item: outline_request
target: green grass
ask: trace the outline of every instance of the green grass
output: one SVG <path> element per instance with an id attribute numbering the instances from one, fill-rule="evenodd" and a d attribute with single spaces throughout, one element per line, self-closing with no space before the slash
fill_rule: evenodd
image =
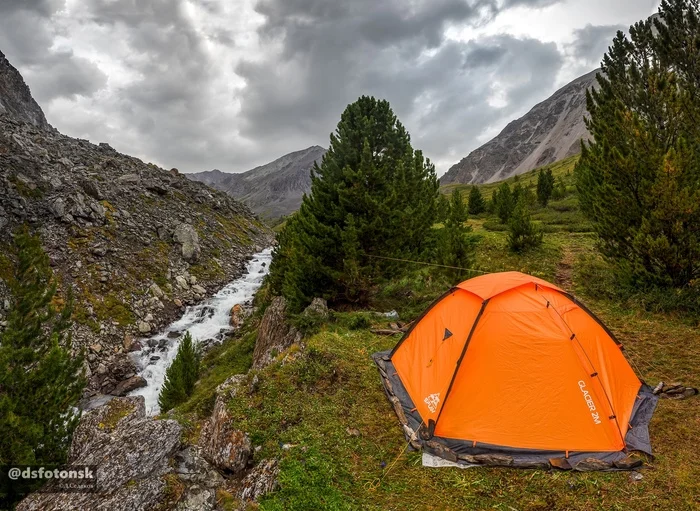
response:
<path id="1" fill-rule="evenodd" d="M 567 188 L 567 193 L 573 193 L 575 189 L 573 170 L 580 156 L 575 155 L 568 158 L 543 167 L 541 169 L 551 169 L 556 181 L 561 176 Z M 508 183 L 511 187 L 518 182 L 525 188 L 531 187 L 533 191 L 536 189 L 538 173 L 540 169 L 536 169 L 529 172 L 503 180 Z M 457 184 L 452 184 L 441 187 L 441 194 L 450 195 L 455 188 L 460 190 L 465 200 L 468 196 L 468 193 L 472 185 Z M 493 193 L 504 181 L 478 185 L 485 199 L 491 199 Z"/>
<path id="2" fill-rule="evenodd" d="M 698 436 L 700 400 L 662 401 L 651 425 L 652 441 L 658 455 L 650 469 L 643 470 L 644 480 L 631 484 L 628 473 L 575 473 L 487 468 L 463 470 L 422 468 L 419 453 L 404 452 L 405 442 L 393 411 L 386 398 L 370 353 L 391 348 L 398 339 L 375 336 L 367 329 L 349 330 L 340 314 L 339 321 L 325 325 L 322 331 L 306 340 L 305 356 L 283 365 L 277 364 L 247 377 L 247 386 L 257 377 L 256 390 L 238 395 L 229 405 L 236 426 L 249 433 L 254 445 L 262 447 L 256 458 L 280 457 L 281 461 L 280 490 L 262 500 L 261 509 L 378 509 L 515 509 L 519 510 L 660 509 L 695 510 L 700 492 L 699 474 L 693 455 L 700 447 Z M 664 316 L 619 309 L 613 304 L 587 300 L 628 346 L 628 354 L 652 382 L 670 373 L 687 384 L 699 384 L 694 368 L 700 365 L 700 348 L 694 340 L 694 329 Z M 651 355 L 655 363 L 643 363 Z M 357 428 L 359 437 L 348 433 Z"/>
<path id="3" fill-rule="evenodd" d="M 211 412 L 214 404 L 216 387 L 225 381 L 231 376 L 247 372 L 252 364 L 252 355 L 257 334 L 255 330 L 246 332 L 235 338 L 231 339 L 207 352 L 201 363 L 200 370 L 200 378 L 191 397 L 182 405 L 177 408 L 177 412 L 182 415 L 193 414 L 200 419 Z"/>
<path id="4" fill-rule="evenodd" d="M 691 510 L 700 508 L 700 469 L 696 458 L 700 448 L 700 399 L 662 400 L 649 428 L 656 457 L 638 482 L 630 480 L 630 473 L 585 473 L 497 468 L 459 469 L 431 469 L 422 467 L 420 453 L 406 452 L 404 437 L 370 355 L 393 347 L 400 337 L 372 335 L 371 328 L 386 327 L 388 320 L 366 311 L 334 312 L 328 322 L 304 321 L 298 324 L 307 334 L 301 355 L 246 376 L 247 392 L 239 393 L 229 404 L 235 426 L 249 434 L 254 445 L 260 447 L 256 460 L 272 457 L 281 459 L 280 490 L 265 497 L 259 507 L 264 510 L 366 509 L 375 510 L 504 510 L 533 511 L 556 510 Z M 577 294 L 612 330 L 625 347 L 627 357 L 642 379 L 653 385 L 661 380 L 699 387 L 700 347 L 697 315 L 680 307 L 685 297 L 666 292 L 663 298 L 649 293 L 629 292 L 624 296 L 610 266 L 596 254 L 596 238 L 578 208 L 571 172 L 576 157 L 553 165 L 555 177 L 561 175 L 567 185 L 567 197 L 533 209 L 533 218 L 546 230 L 542 246 L 518 256 L 508 250 L 505 230 L 488 213 L 469 220 L 477 240 L 476 270 L 488 272 L 515 270 L 541 277 Z M 477 273 L 449 273 L 418 265 L 406 275 L 376 287 L 369 309 L 376 311 L 398 310 L 402 321 L 414 320 L 428 305 L 452 285 Z M 254 324 L 245 335 L 211 352 L 205 361 L 206 369 L 192 399 L 177 411 L 190 419 L 193 431 L 210 410 L 216 386 L 233 374 L 246 372 L 255 340 Z M 536 171 L 520 177 L 523 186 L 536 183 Z M 482 186 L 488 198 L 497 184 Z"/>

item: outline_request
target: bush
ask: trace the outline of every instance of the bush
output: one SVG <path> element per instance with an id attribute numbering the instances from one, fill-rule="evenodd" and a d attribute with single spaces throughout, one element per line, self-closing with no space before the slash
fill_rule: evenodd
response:
<path id="1" fill-rule="evenodd" d="M 519 253 L 531 248 L 541 245 L 543 240 L 543 234 L 541 230 L 537 228 L 531 220 L 530 213 L 522 200 L 516 205 L 509 223 L 508 245 L 511 250 Z"/>
<path id="2" fill-rule="evenodd" d="M 365 313 L 355 312 L 357 313 L 352 313 L 347 316 L 346 317 L 345 323 L 350 330 L 359 330 L 371 328 L 372 322 L 371 318 L 369 314 Z"/>
<path id="3" fill-rule="evenodd" d="M 290 319 L 290 323 L 305 337 L 308 337 L 314 335 L 319 332 L 324 324 L 328 322 L 329 318 L 316 313 L 303 313 L 294 316 Z"/>

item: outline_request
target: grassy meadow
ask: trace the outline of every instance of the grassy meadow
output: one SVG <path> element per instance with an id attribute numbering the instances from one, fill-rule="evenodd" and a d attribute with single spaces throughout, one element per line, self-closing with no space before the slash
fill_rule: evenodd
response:
<path id="1" fill-rule="evenodd" d="M 273 457 L 281 459 L 280 490 L 265 497 L 259 506 L 262 510 L 319 509 L 431 510 L 692 510 L 700 507 L 700 399 L 661 400 L 650 427 L 655 457 L 647 467 L 639 470 L 640 480 L 631 472 L 585 473 L 497 468 L 439 469 L 421 467 L 421 453 L 409 452 L 397 419 L 386 397 L 370 354 L 392 348 L 400 336 L 375 336 L 369 329 L 386 326 L 386 321 L 366 311 L 335 312 L 326 323 L 307 325 L 303 351 L 295 347 L 279 356 L 278 362 L 261 371 L 247 373 L 247 389 L 229 404 L 236 426 L 249 434 L 255 446 L 261 446 L 255 460 Z M 567 197 L 533 209 L 533 217 L 545 231 L 543 246 L 519 256 L 508 251 L 505 231 L 487 214 L 468 220 L 478 241 L 476 267 L 483 271 L 519 270 L 552 281 L 574 293 L 609 326 L 626 348 L 626 354 L 641 378 L 652 386 L 661 381 L 700 386 L 700 338 L 697 315 L 670 311 L 663 301 L 637 294 L 618 294 L 609 266 L 596 254 L 594 233 L 578 209 L 572 174 L 575 157 L 553 165 L 555 177 L 562 176 L 567 186 Z M 192 399 L 177 411 L 195 439 L 203 417 L 211 410 L 215 387 L 232 374 L 247 370 L 254 341 L 255 316 L 246 331 L 206 356 L 204 374 Z M 412 320 L 453 282 L 469 275 L 436 273 L 433 268 L 417 266 L 408 276 L 378 288 L 371 308 L 378 311 L 397 310 L 404 322 Z M 521 176 L 518 181 L 525 187 L 536 184 L 536 171 Z M 226 492 L 219 492 L 221 506 L 233 509 L 235 504 Z M 482 185 L 484 196 L 488 199 L 497 184 Z"/>

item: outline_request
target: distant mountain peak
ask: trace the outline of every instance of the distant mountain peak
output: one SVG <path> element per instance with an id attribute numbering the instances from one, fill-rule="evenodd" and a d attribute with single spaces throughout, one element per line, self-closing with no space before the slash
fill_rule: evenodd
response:
<path id="1" fill-rule="evenodd" d="M 31 92 L 20 73 L 6 58 L 4 54 L 0 51 L 0 114 L 6 114 L 18 120 L 30 123 L 41 128 L 48 128 L 50 127 L 41 108 L 32 97 Z"/>
<path id="2" fill-rule="evenodd" d="M 299 208 L 304 194 L 310 192 L 311 182 L 310 173 L 315 162 L 320 163 L 327 150 L 321 146 L 315 145 L 304 149 L 287 154 L 269 163 L 242 173 L 227 173 L 216 170 L 186 175 L 190 179 L 202 182 L 226 193 L 243 202 L 259 215 L 271 219 L 289 215 Z"/>
<path id="3" fill-rule="evenodd" d="M 440 179 L 440 184 L 463 183 L 484 183 L 498 181 L 514 175 L 520 174 L 579 153 L 581 140 L 590 138 L 584 122 L 584 116 L 586 112 L 586 90 L 596 85 L 596 74 L 601 70 L 596 70 L 578 78 L 557 91 L 549 98 L 538 104 L 522 117 L 509 123 L 499 135 L 470 154 L 451 168 Z"/>

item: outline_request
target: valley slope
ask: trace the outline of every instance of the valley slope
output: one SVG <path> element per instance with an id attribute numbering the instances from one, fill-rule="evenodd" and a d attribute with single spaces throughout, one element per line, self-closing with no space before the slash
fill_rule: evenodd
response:
<path id="1" fill-rule="evenodd" d="M 313 146 L 303 150 L 288 154 L 270 163 L 240 174 L 227 173 L 216 170 L 186 175 L 190 179 L 202 182 L 219 190 L 223 191 L 246 204 L 255 212 L 265 218 L 274 219 L 291 214 L 299 208 L 304 194 L 310 192 L 311 182 L 310 173 L 315 162 L 319 163 L 327 150 L 319 146 Z"/>
<path id="2" fill-rule="evenodd" d="M 77 348 L 87 349 L 88 394 L 124 393 L 136 370 L 127 353 L 139 347 L 137 339 L 156 331 L 183 313 L 184 307 L 197 302 L 241 274 L 250 255 L 271 244 L 273 235 L 246 206 L 218 191 L 185 178 L 175 169 L 167 170 L 120 153 L 108 145 L 67 137 L 50 127 L 19 72 L 0 53 L 0 330 L 11 303 L 8 284 L 14 276 L 14 234 L 23 224 L 40 235 L 64 297 L 71 288 L 75 299 L 73 338 Z"/>
<path id="3" fill-rule="evenodd" d="M 471 153 L 465 158 L 448 170 L 439 180 L 442 185 L 458 183 L 465 184 L 495 182 L 563 159 L 580 152 L 580 143 L 582 139 L 588 140 L 590 136 L 584 123 L 584 116 L 586 112 L 586 90 L 596 84 L 596 75 L 600 70 L 596 70 L 577 79 L 559 90 L 548 99 L 538 104 L 523 117 L 513 121 L 495 138 Z"/>

